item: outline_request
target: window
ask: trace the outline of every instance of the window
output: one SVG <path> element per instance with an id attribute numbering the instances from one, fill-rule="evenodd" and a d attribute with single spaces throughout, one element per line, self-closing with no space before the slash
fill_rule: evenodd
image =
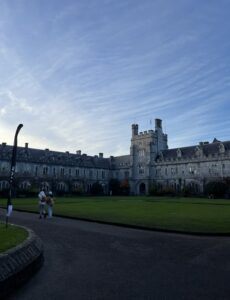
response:
<path id="1" fill-rule="evenodd" d="M 0 190 L 6 189 L 9 188 L 9 184 L 8 181 L 1 181 L 0 184 Z"/>
<path id="2" fill-rule="evenodd" d="M 76 169 L 76 173 L 75 173 L 78 178 L 79 175 L 79 169 Z"/>
<path id="3" fill-rule="evenodd" d="M 139 152 L 139 157 L 144 157 L 145 155 L 145 150 L 144 149 L 140 149 Z"/>
<path id="4" fill-rule="evenodd" d="M 144 174 L 144 167 L 141 165 L 139 165 L 139 174 Z"/>
<path id="5" fill-rule="evenodd" d="M 65 185 L 65 184 L 61 182 L 62 183 L 58 183 L 57 189 L 60 191 L 65 191 L 66 190 Z"/>
<path id="6" fill-rule="evenodd" d="M 64 177 L 65 172 L 64 168 L 61 168 L 60 172 L 62 177 L 63 175 Z"/>
<path id="7" fill-rule="evenodd" d="M 161 169 L 159 168 L 157 169 L 156 170 L 156 175 L 159 176 L 161 175 Z"/>
<path id="8" fill-rule="evenodd" d="M 47 175 L 48 173 L 48 167 L 43 167 L 43 175 Z"/>

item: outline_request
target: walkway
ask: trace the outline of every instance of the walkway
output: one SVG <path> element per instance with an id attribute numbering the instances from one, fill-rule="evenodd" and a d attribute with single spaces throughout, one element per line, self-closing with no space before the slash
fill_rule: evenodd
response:
<path id="1" fill-rule="evenodd" d="M 138 230 L 94 223 L 54 217 L 53 219 L 39 220 L 38 215 L 19 212 L 14 212 L 10 222 L 29 227 L 37 233 L 44 242 L 45 254 L 45 263 L 41 270 L 23 287 L 10 297 L 11 300 L 64 300 L 86 300 L 103 299 L 107 300 L 178 299 L 222 299 L 230 299 L 230 281 L 229 277 L 230 271 L 230 238 L 222 237 L 198 237 Z"/>

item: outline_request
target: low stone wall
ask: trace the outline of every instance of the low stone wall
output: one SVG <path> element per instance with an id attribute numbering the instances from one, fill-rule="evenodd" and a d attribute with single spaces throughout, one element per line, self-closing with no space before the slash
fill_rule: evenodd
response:
<path id="1" fill-rule="evenodd" d="M 44 260 L 43 251 L 43 247 L 42 242 L 39 237 L 35 235 L 33 231 L 27 228 L 22 227 L 27 230 L 29 235 L 25 241 L 21 244 L 1 254 L 0 255 L 0 299 L 4 299 L 8 295 L 25 282 L 42 266 Z"/>

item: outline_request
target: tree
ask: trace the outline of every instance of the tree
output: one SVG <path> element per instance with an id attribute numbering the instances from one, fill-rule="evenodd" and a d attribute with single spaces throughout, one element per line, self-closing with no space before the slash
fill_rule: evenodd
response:
<path id="1" fill-rule="evenodd" d="M 128 179 L 124 179 L 120 184 L 120 191 L 122 195 L 129 195 L 130 187 Z"/>

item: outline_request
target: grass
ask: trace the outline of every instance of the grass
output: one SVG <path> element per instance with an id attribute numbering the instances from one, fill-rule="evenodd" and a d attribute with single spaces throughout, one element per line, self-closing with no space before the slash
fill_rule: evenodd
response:
<path id="1" fill-rule="evenodd" d="M 195 198 L 180 198 L 146 197 L 87 197 L 65 198 L 56 198 L 54 209 L 54 214 L 76 218 L 81 218 L 114 223 L 139 226 L 156 229 L 172 230 L 188 232 L 209 233 L 219 233 L 230 234 L 230 201 L 226 200 Z M 38 202 L 36 198 L 31 199 L 13 199 L 15 209 L 38 212 Z M 0 199 L 0 204 L 3 202 Z"/>
<path id="2" fill-rule="evenodd" d="M 28 234 L 28 233 L 25 229 L 12 225 L 8 225 L 7 229 L 5 226 L 5 224 L 1 223 L 0 224 L 0 253 L 7 251 L 8 249 L 12 248 L 21 243 L 27 238 Z"/>

